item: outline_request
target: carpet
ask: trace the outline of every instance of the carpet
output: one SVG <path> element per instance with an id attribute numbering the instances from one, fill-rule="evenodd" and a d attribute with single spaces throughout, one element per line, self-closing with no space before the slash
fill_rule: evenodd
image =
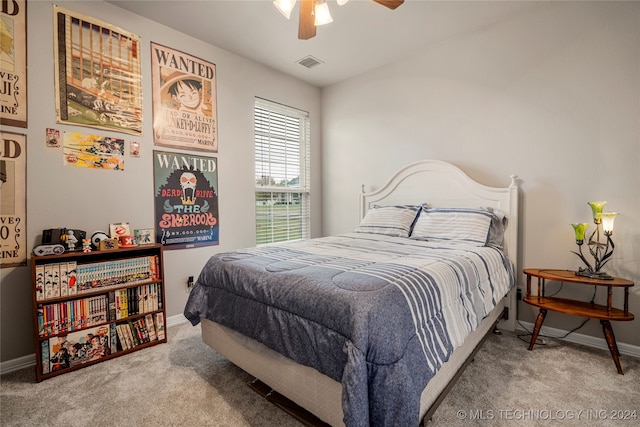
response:
<path id="1" fill-rule="evenodd" d="M 168 328 L 168 342 L 37 383 L 33 367 L 0 376 L 0 425 L 5 426 L 217 426 L 303 426 L 300 422 L 247 385 L 253 379 L 202 343 L 199 328 L 185 323 Z M 513 333 L 505 332 L 501 335 L 491 335 L 427 425 L 452 427 L 476 425 L 497 426 L 593 426 L 640 425 L 640 360 L 622 355 L 621 360 L 625 375 L 618 375 L 609 352 L 551 339 L 528 352 L 526 343 Z"/>

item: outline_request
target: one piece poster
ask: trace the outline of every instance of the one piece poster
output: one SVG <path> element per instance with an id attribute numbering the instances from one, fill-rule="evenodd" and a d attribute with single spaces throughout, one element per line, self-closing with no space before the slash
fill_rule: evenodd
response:
<path id="1" fill-rule="evenodd" d="M 218 206 L 218 189 L 217 158 L 158 151 L 154 151 L 155 224 L 156 242 L 161 243 L 167 249 L 180 249 L 200 246 L 217 245 L 219 241 Z"/>
<path id="2" fill-rule="evenodd" d="M 201 59 L 152 42 L 151 51 L 154 134 L 154 143 L 158 145 L 206 151 L 217 152 L 216 65 Z"/>
<path id="3" fill-rule="evenodd" d="M 0 132 L 0 262 L 0 267 L 10 267 L 26 265 L 27 256 L 26 243 L 26 135 L 4 132 Z"/>
<path id="4" fill-rule="evenodd" d="M 22 0 L 0 1 L 0 124 L 26 128 L 27 124 L 27 68 L 26 1 Z"/>
<path id="5" fill-rule="evenodd" d="M 74 132 L 63 132 L 63 153 L 65 165 L 69 165 L 78 167 L 115 170 L 124 171 L 124 149 L 125 143 L 123 139 L 107 137 L 99 135 Z"/>
<path id="6" fill-rule="evenodd" d="M 139 37 L 102 21 L 73 12 L 54 5 L 55 55 L 56 112 L 58 122 L 86 126 L 137 135 L 142 135 L 142 99 L 140 45 Z"/>

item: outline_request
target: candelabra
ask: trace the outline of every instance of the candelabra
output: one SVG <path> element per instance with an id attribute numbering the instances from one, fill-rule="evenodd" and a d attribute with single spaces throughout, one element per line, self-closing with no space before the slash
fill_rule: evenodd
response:
<path id="1" fill-rule="evenodd" d="M 600 202 L 587 202 L 592 210 L 594 222 L 596 227 L 589 237 L 587 244 L 590 253 L 594 259 L 593 266 L 582 253 L 582 247 L 584 243 L 586 231 L 590 224 L 586 223 L 581 223 L 571 224 L 575 232 L 576 243 L 578 246 L 578 252 L 573 252 L 586 264 L 586 268 L 578 267 L 577 275 L 600 279 L 611 280 L 613 277 L 602 271 L 602 267 L 609 261 L 613 253 L 615 246 L 611 237 L 613 233 L 613 226 L 615 217 L 619 214 L 615 212 L 607 213 L 602 212 L 604 206 L 607 202 L 598 201 Z M 601 227 L 606 241 L 601 243 Z"/>

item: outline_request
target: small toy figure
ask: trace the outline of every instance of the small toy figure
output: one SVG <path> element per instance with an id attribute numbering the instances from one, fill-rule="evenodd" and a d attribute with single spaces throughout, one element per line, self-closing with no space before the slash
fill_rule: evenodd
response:
<path id="1" fill-rule="evenodd" d="M 65 240 L 69 251 L 74 251 L 75 249 L 76 244 L 78 241 L 74 234 L 73 230 L 68 230 L 67 232 L 67 236 Z"/>
<path id="2" fill-rule="evenodd" d="M 91 252 L 91 239 L 83 239 L 82 242 L 83 253 L 87 253 Z"/>

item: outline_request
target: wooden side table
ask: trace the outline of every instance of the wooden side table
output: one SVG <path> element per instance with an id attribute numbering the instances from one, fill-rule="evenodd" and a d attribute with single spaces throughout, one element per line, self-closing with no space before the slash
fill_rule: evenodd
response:
<path id="1" fill-rule="evenodd" d="M 526 268 L 523 273 L 527 276 L 526 283 L 526 295 L 523 301 L 533 306 L 540 308 L 528 350 L 532 350 L 548 310 L 554 311 L 571 315 L 599 319 L 603 328 L 603 332 L 611 354 L 619 374 L 623 374 L 619 359 L 619 353 L 610 321 L 633 321 L 634 315 L 628 309 L 629 288 L 635 285 L 632 281 L 615 277 L 611 280 L 595 279 L 576 275 L 574 271 L 550 269 Z M 608 294 L 606 306 L 568 299 L 545 296 L 545 280 L 557 281 L 577 284 L 607 287 Z M 624 288 L 624 306 L 622 310 L 612 307 L 612 296 L 613 288 Z M 537 296 L 531 296 L 531 277 L 537 277 Z"/>

